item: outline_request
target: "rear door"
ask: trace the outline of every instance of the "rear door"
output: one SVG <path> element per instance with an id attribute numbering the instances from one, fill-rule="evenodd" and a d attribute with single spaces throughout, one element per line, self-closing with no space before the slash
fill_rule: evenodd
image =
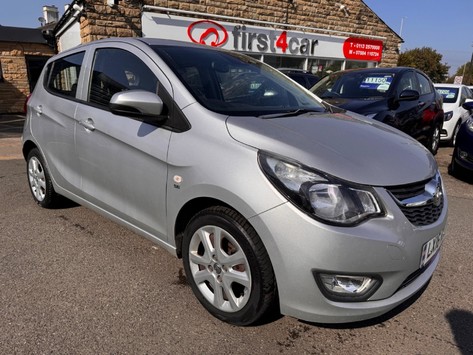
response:
<path id="1" fill-rule="evenodd" d="M 86 52 L 82 51 L 58 58 L 48 64 L 28 104 L 29 109 L 34 117 L 31 121 L 31 129 L 34 137 L 47 161 L 53 179 L 60 187 L 73 192 L 77 192 L 80 182 L 77 159 L 75 154 L 74 137 L 75 122 L 74 117 L 78 105 L 77 94 L 77 87 L 83 79 L 82 68 Z"/>
<path id="2" fill-rule="evenodd" d="M 420 112 L 420 115 L 416 129 L 416 136 L 428 140 L 430 139 L 434 130 L 436 124 L 435 120 L 439 111 L 441 108 L 436 101 L 436 92 L 430 79 L 421 73 L 420 72 L 416 72 L 419 85 L 419 91 L 420 95 L 418 104 Z"/>
<path id="3" fill-rule="evenodd" d="M 164 239 L 166 234 L 166 212 L 167 154 L 171 131 L 161 127 L 149 124 L 135 118 L 113 114 L 108 107 L 109 102 L 114 93 L 119 91 L 139 89 L 157 93 L 158 89 L 164 90 L 162 83 L 166 78 L 159 73 L 154 63 L 148 56 L 135 47 L 127 44 L 115 44 L 111 47 L 105 43 L 97 46 L 91 54 L 91 69 L 88 88 L 83 92 L 85 103 L 78 107 L 77 114 L 76 146 L 81 175 L 81 188 L 87 200 L 91 201 L 97 206 L 145 231 Z M 165 83 L 170 88 L 170 82 Z"/>

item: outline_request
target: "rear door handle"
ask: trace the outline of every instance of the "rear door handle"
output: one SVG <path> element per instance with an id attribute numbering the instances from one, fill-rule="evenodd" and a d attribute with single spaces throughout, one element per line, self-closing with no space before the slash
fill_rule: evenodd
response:
<path id="1" fill-rule="evenodd" d="M 78 123 L 89 131 L 93 131 L 95 130 L 95 126 L 93 120 L 91 118 L 87 118 L 89 119 L 83 121 L 79 121 Z"/>
<path id="2" fill-rule="evenodd" d="M 36 114 L 38 115 L 42 115 L 43 111 L 42 110 L 42 105 L 39 105 L 35 107 Z"/>

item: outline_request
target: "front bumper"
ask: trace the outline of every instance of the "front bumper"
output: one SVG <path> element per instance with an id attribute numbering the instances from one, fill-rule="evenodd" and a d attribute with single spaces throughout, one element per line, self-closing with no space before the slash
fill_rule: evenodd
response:
<path id="1" fill-rule="evenodd" d="M 462 126 L 457 136 L 457 140 L 455 148 L 453 154 L 453 158 L 455 161 L 455 163 L 467 170 L 473 171 L 473 132 L 469 131 L 463 126 Z"/>
<path id="2" fill-rule="evenodd" d="M 445 229 L 448 208 L 446 197 L 441 215 L 435 223 L 422 227 L 415 227 L 406 218 L 387 192 L 383 189 L 377 189 L 378 194 L 384 202 L 387 213 L 386 217 L 373 219 L 354 227 L 339 227 L 326 225 L 314 220 L 289 203 L 284 204 L 255 217 L 250 220 L 263 240 L 270 256 L 277 280 L 280 301 L 281 313 L 308 321 L 326 323 L 338 323 L 359 321 L 375 317 L 387 312 L 416 294 L 430 279 L 440 259 L 440 253 L 433 257 L 429 264 L 417 275 L 420 265 L 422 246 Z M 368 300 L 363 302 L 334 302 L 325 297 L 317 285 L 313 275 L 317 271 L 327 271 L 344 274 L 376 274 L 382 278 L 382 284 Z M 412 274 L 417 276 L 407 284 L 406 282 Z"/>

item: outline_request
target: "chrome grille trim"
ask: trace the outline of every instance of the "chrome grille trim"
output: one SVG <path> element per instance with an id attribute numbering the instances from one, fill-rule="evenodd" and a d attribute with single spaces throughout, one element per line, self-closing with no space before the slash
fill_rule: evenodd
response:
<path id="1" fill-rule="evenodd" d="M 444 194 L 440 175 L 438 171 L 432 179 L 425 180 L 418 183 L 391 187 L 387 187 L 387 189 L 406 217 L 414 226 L 423 226 L 431 224 L 438 220 L 443 209 L 444 203 Z"/>

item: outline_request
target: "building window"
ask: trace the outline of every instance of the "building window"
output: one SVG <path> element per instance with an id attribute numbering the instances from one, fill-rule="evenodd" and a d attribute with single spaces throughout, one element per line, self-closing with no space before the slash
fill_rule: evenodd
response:
<path id="1" fill-rule="evenodd" d="M 4 82 L 3 71 L 1 61 L 0 62 L 0 82 Z"/>

